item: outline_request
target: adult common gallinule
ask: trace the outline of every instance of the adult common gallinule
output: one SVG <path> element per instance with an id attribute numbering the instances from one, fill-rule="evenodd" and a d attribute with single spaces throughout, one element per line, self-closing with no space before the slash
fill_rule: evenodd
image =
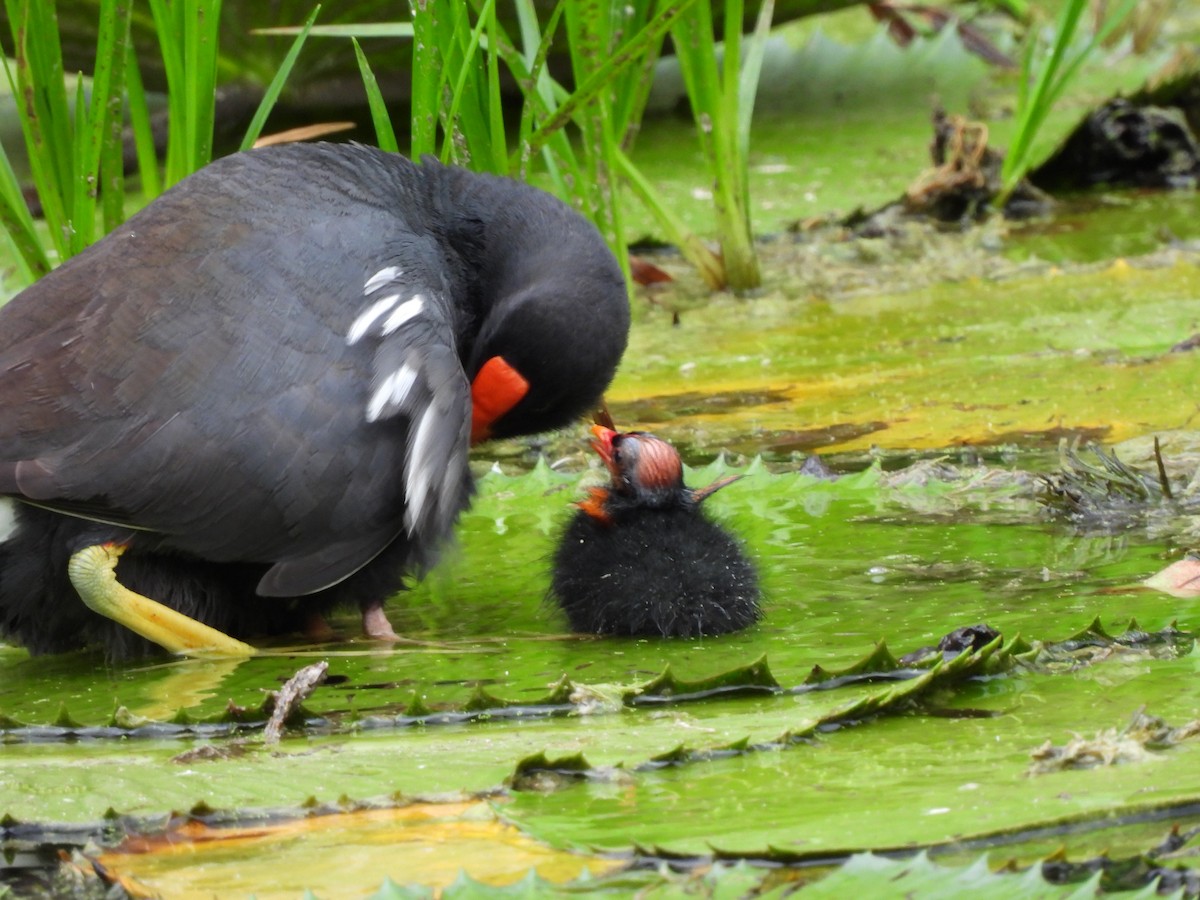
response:
<path id="1" fill-rule="evenodd" d="M 685 486 L 680 455 L 671 445 L 646 432 L 621 433 L 597 424 L 595 447 L 611 474 L 609 486 L 594 488 L 566 529 L 555 554 L 551 593 L 565 612 L 574 631 L 620 635 L 700 636 L 721 634 L 743 629 L 761 618 L 757 573 L 736 539 L 702 513 L 701 502 L 738 477 L 725 478 L 696 491 Z"/>
<path id="2" fill-rule="evenodd" d="M 17 499 L 16 528 L 0 548 L 0 631 L 40 653 L 99 641 L 115 656 L 139 649 L 126 627 L 175 652 L 206 647 L 235 654 L 251 649 L 220 634 L 288 629 L 341 603 L 359 604 L 367 634 L 393 638 L 382 601 L 429 565 L 473 491 L 466 457 L 470 442 L 559 428 L 594 405 L 609 382 L 626 343 L 629 317 L 621 271 L 595 228 L 561 202 L 527 185 L 353 145 L 291 145 L 228 156 L 182 182 L 111 234 L 0 308 L 0 494 Z"/>

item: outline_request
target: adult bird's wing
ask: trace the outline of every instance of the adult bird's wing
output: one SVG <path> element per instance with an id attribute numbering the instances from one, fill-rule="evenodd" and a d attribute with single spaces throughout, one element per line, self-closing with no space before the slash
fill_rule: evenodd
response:
<path id="1" fill-rule="evenodd" d="M 443 269 L 438 267 L 439 250 L 430 238 L 413 236 L 392 256 L 395 261 L 370 275 L 362 285 L 362 304 L 345 333 L 346 344 L 371 353 L 372 367 L 369 390 L 360 414 L 368 428 L 384 429 L 402 424 L 406 436 L 403 466 L 404 516 L 391 536 L 375 553 L 395 539 L 408 540 L 418 558 L 427 558 L 448 535 L 459 512 L 466 506 L 472 487 L 467 459 L 470 434 L 470 387 L 457 350 L 451 288 Z M 331 568 L 329 557 L 342 548 L 330 547 L 303 558 L 278 562 L 260 581 L 259 594 L 289 596 L 302 593 Z M 366 544 L 353 550 L 370 552 Z"/>
<path id="2" fill-rule="evenodd" d="M 259 592 L 293 596 L 322 590 L 352 574 L 397 539 L 412 542 L 416 552 L 443 539 L 470 492 L 466 459 L 470 396 L 457 354 L 453 289 L 444 252 L 419 219 L 419 199 L 377 201 L 380 161 L 363 149 L 282 148 L 226 158 L 184 183 L 0 310 L 0 491 L 59 511 L 151 532 L 160 545 L 215 561 L 247 561 L 271 565 Z M 274 208 L 280 196 L 289 200 L 285 214 Z"/>

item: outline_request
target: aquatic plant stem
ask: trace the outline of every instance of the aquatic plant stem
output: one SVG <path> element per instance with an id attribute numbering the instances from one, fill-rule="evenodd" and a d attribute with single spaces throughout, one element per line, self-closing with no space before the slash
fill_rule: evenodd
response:
<path id="1" fill-rule="evenodd" d="M 1068 0 L 1061 13 L 1047 59 L 1038 61 L 1038 40 L 1032 35 L 1023 56 L 1016 114 L 1017 125 L 1001 170 L 1002 190 L 996 204 L 1001 207 L 1021 180 L 1033 166 L 1032 149 L 1037 135 L 1057 102 L 1085 62 L 1093 56 L 1103 43 L 1135 7 L 1137 0 L 1125 0 L 1106 18 L 1087 43 L 1073 54 L 1068 53 L 1079 23 L 1088 5 L 1088 0 Z"/>
<path id="2" fill-rule="evenodd" d="M 726 28 L 722 63 L 718 69 L 715 33 L 710 4 L 694 4 L 673 28 L 677 56 L 697 126 L 699 138 L 712 180 L 714 209 L 728 287 L 736 291 L 750 290 L 762 282 L 753 239 L 749 213 L 748 187 L 749 113 L 741 115 L 740 104 L 753 98 L 761 68 L 761 50 L 757 46 L 764 40 L 773 10 L 772 2 L 763 3 L 755 33 L 756 63 L 742 72 L 740 24 L 744 13 L 741 0 L 727 0 L 725 11 Z"/>
<path id="3" fill-rule="evenodd" d="M 656 219 L 669 241 L 677 246 L 682 254 L 697 270 L 708 287 L 719 291 L 726 283 L 725 269 L 721 257 L 714 253 L 683 221 L 672 209 L 624 152 L 618 149 L 615 156 L 618 168 L 625 181 Z"/>

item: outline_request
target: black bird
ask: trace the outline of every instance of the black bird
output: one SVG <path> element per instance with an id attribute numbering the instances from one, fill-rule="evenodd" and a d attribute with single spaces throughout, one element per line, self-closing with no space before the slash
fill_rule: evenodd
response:
<path id="1" fill-rule="evenodd" d="M 292 630 L 343 602 L 360 606 L 367 635 L 394 638 L 382 602 L 430 564 L 473 491 L 466 457 L 470 443 L 564 426 L 597 403 L 624 351 L 629 325 L 627 294 L 619 267 L 595 228 L 556 198 L 520 183 L 353 145 L 314 144 L 256 150 L 224 158 L 186 179 L 120 227 L 0 308 L 0 494 L 16 499 L 15 528 L 0 547 L 0 632 L 40 654 L 100 642 L 116 657 L 147 649 L 127 628 L 176 652 L 206 647 L 238 654 L 252 649 L 223 635 Z M 189 617 L 160 626 L 171 613 L 124 588 L 152 597 Z"/>
<path id="2" fill-rule="evenodd" d="M 555 554 L 551 594 L 565 612 L 574 631 L 604 634 L 690 637 L 734 632 L 755 623 L 761 616 L 757 573 L 737 540 L 703 513 L 701 501 L 740 476 L 728 477 L 696 491 L 685 486 L 680 455 L 671 445 L 643 431 L 621 433 L 597 424 L 594 447 L 610 471 L 611 485 L 594 488 L 566 529 Z"/>

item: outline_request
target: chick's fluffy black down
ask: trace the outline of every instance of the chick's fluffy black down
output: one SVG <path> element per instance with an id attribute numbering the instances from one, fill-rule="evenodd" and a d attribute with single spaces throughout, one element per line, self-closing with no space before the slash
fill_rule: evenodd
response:
<path id="1" fill-rule="evenodd" d="M 567 527 L 556 553 L 551 591 L 575 631 L 614 635 L 685 637 L 722 634 L 745 628 L 760 618 L 758 576 L 736 540 L 696 508 L 627 510 L 608 525 L 581 509 Z"/>

